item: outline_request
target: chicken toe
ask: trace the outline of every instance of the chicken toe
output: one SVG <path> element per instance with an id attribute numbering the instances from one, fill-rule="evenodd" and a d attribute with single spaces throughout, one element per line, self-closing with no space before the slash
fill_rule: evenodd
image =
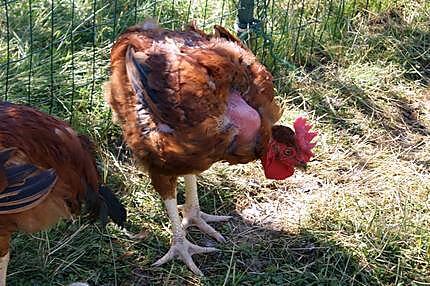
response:
<path id="1" fill-rule="evenodd" d="M 154 263 L 153 262 L 153 266 L 159 266 L 173 259 L 174 258 L 178 258 L 186 264 L 189 269 L 197 275 L 203 276 L 203 274 L 195 264 L 191 256 L 195 254 L 203 253 L 207 253 L 211 252 L 218 251 L 218 249 L 211 247 L 203 247 L 193 244 L 187 240 L 185 232 L 181 223 L 180 217 L 178 212 L 176 199 L 167 199 L 164 201 L 168 215 L 172 224 L 172 242 L 170 250 L 161 258 Z"/>
<path id="2" fill-rule="evenodd" d="M 182 205 L 178 207 L 182 212 L 183 219 L 182 220 L 182 225 L 184 229 L 188 228 L 190 226 L 195 226 L 203 232 L 217 240 L 219 242 L 223 243 L 227 240 L 216 230 L 207 223 L 210 222 L 220 222 L 229 220 L 232 216 L 223 216 L 213 215 L 207 214 L 201 211 L 199 207 L 194 207 L 188 208 Z"/>
<path id="3" fill-rule="evenodd" d="M 194 262 L 191 256 L 194 254 L 214 252 L 219 250 L 212 247 L 202 247 L 191 243 L 185 238 L 184 240 L 178 241 L 173 240 L 170 250 L 161 258 L 154 263 L 153 262 L 153 266 L 159 266 L 175 258 L 182 260 L 193 273 L 200 276 L 203 276 L 203 274 Z"/>

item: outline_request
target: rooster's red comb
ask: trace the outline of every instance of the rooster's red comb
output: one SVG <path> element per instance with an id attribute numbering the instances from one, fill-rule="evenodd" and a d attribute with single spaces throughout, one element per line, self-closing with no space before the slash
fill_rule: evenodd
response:
<path id="1" fill-rule="evenodd" d="M 316 132 L 309 132 L 312 126 L 309 124 L 307 124 L 306 119 L 302 117 L 298 117 L 295 121 L 294 124 L 295 134 L 295 138 L 297 146 L 300 148 L 304 156 L 304 159 L 307 163 L 313 155 L 314 156 L 313 152 L 311 151 L 313 147 L 315 147 L 316 143 L 314 142 L 310 142 L 319 134 Z"/>

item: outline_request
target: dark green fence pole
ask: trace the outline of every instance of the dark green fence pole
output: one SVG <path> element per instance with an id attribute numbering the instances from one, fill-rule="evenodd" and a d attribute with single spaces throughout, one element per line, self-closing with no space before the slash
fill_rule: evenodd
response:
<path id="1" fill-rule="evenodd" d="M 245 41 L 248 46 L 252 49 L 252 39 L 253 35 L 252 34 L 253 30 L 260 28 L 260 22 L 254 18 L 254 9 L 255 5 L 254 0 L 240 0 L 238 6 L 238 14 L 236 26 L 236 31 L 239 37 Z"/>
<path id="2" fill-rule="evenodd" d="M 190 0 L 188 5 L 187 12 L 186 22 L 184 22 L 188 24 L 190 20 L 191 9 L 193 2 L 192 4 L 192 0 Z"/>
<path id="3" fill-rule="evenodd" d="M 71 47 L 70 45 L 71 53 L 71 93 L 70 110 L 70 114 L 69 123 L 71 124 L 73 123 L 74 111 L 75 88 L 75 58 L 74 60 L 75 54 L 75 45 L 74 38 L 75 20 L 75 0 L 72 0 L 71 13 L 71 22 L 70 37 Z"/>
<path id="4" fill-rule="evenodd" d="M 33 14 L 32 7 L 32 0 L 29 0 L 29 30 L 30 36 L 29 34 L 30 39 L 29 48 L 29 63 L 28 82 L 27 100 L 27 104 L 31 104 L 31 82 L 32 78 L 33 58 L 33 50 L 32 52 L 33 46 L 33 25 L 32 12 Z"/>
<path id="5" fill-rule="evenodd" d="M 117 0 L 115 0 L 114 3 L 113 19 L 112 28 L 112 44 L 115 40 L 117 35 L 116 35 L 117 17 L 118 4 Z M 93 11 L 94 16 L 95 18 L 95 14 Z"/>
<path id="6" fill-rule="evenodd" d="M 6 61 L 7 59 L 6 67 L 6 71 L 5 88 L 4 101 L 8 100 L 9 77 L 10 69 L 10 31 L 9 22 L 8 5 L 8 1 L 6 0 L 4 2 L 5 10 L 6 30 L 7 51 L 7 56 Z"/>
<path id="7" fill-rule="evenodd" d="M 137 22 L 137 16 L 138 4 L 138 0 L 135 0 L 134 5 L 134 23 L 136 26 Z"/>
<path id="8" fill-rule="evenodd" d="M 93 0 L 92 22 L 92 39 L 93 37 L 92 46 L 92 81 L 91 85 L 90 104 L 89 109 L 92 110 L 93 105 L 93 101 L 95 89 L 96 73 L 96 42 L 97 38 L 96 23 L 97 0 Z M 113 30 L 113 34 L 115 34 L 116 22 L 116 20 L 113 25 L 114 25 Z M 114 8 L 116 13 L 117 6 L 115 1 L 115 6 Z"/>
<path id="9" fill-rule="evenodd" d="M 222 26 L 223 24 L 224 13 L 225 3 L 227 1 L 223 0 L 221 11 L 220 23 L 218 24 Z"/>
<path id="10" fill-rule="evenodd" d="M 254 0 L 241 0 L 239 1 L 238 14 L 238 20 L 237 24 L 239 29 L 238 28 L 238 33 L 240 33 L 241 29 L 247 29 L 251 23 L 252 24 L 254 21 Z"/>
<path id="11" fill-rule="evenodd" d="M 54 19 L 54 0 L 51 0 L 51 20 L 50 41 L 50 97 L 49 110 L 49 114 L 52 114 L 53 110 L 55 93 L 54 92 L 55 85 L 54 80 Z"/>
<path id="12" fill-rule="evenodd" d="M 207 13 L 208 4 L 208 0 L 205 0 L 204 15 L 203 24 L 202 28 L 205 28 L 206 27 Z"/>

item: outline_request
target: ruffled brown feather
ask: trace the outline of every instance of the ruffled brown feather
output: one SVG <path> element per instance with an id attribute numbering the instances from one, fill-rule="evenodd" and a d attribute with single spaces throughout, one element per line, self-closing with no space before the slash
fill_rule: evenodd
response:
<path id="1" fill-rule="evenodd" d="M 111 61 L 112 73 L 106 98 L 123 128 L 124 137 L 138 159 L 149 171 L 167 175 L 179 175 L 204 171 L 217 161 L 227 161 L 231 163 L 246 163 L 261 157 L 271 136 L 271 126 L 280 118 L 280 109 L 274 99 L 272 77 L 268 71 L 242 43 L 225 29 L 217 26 L 215 35 L 207 35 L 192 24 L 184 31 L 171 31 L 145 24 L 128 29 L 118 38 L 111 52 Z M 247 103 L 259 112 L 262 122 L 256 141 L 246 145 L 234 145 L 237 130 L 225 118 L 227 107 L 227 99 L 233 90 L 239 92 Z"/>

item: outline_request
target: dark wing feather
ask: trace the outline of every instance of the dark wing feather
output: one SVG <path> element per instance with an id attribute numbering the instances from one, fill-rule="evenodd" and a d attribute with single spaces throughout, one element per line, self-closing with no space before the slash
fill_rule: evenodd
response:
<path id="1" fill-rule="evenodd" d="M 5 148 L 7 149 L 3 149 L 0 153 L 0 193 L 7 187 L 8 183 L 8 181 L 5 172 L 4 165 L 14 153 L 16 149 L 14 148 Z"/>
<path id="2" fill-rule="evenodd" d="M 9 166 L 4 170 L 7 180 L 9 186 L 18 184 L 22 183 L 25 179 L 27 177 L 36 172 L 39 169 L 35 166 L 30 164 L 25 164 L 21 165 L 15 165 Z"/>
<path id="3" fill-rule="evenodd" d="M 155 104 L 159 103 L 156 92 L 150 85 L 148 81 L 151 72 L 151 68 L 147 64 L 143 63 L 143 64 L 139 63 L 135 57 L 135 52 L 133 47 L 129 47 L 127 53 L 127 63 L 129 63 L 127 66 L 127 72 L 128 72 L 132 87 L 141 101 L 144 105 L 148 105 L 148 99 L 145 99 L 145 95 L 147 95 L 152 103 Z"/>
<path id="4" fill-rule="evenodd" d="M 38 169 L 36 166 L 29 164 L 14 164 L 6 165 L 6 163 L 10 157 L 14 152 L 15 148 L 7 148 L 0 152 L 0 170 L 1 186 L 3 186 L 0 190 L 0 214 L 9 214 L 21 212 L 32 208 L 42 202 L 52 189 L 57 179 L 57 175 L 53 169 L 43 170 Z"/>

